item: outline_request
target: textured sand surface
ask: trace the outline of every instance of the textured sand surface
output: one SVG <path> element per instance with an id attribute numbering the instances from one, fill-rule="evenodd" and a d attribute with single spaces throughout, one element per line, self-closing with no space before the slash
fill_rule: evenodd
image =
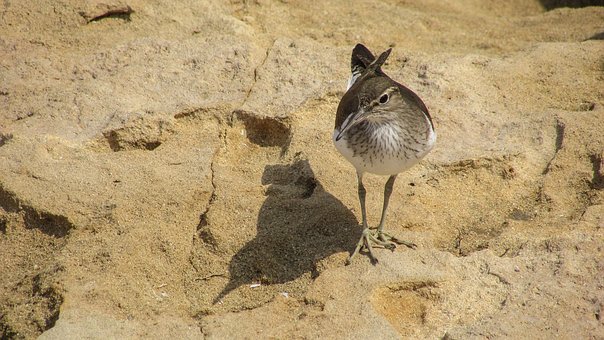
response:
<path id="1" fill-rule="evenodd" d="M 604 7 L 562 8 L 553 1 L 266 1 L 189 1 L 169 2 L 130 0 L 5 1 L 0 10 L 0 338 L 80 339 L 85 338 L 443 338 L 604 338 L 604 11 Z M 439 137 L 434 151 L 418 166 L 399 176 L 390 203 L 387 230 L 418 245 L 418 249 L 375 250 L 381 262 L 373 267 L 367 256 L 359 256 L 350 267 L 343 264 L 361 233 L 355 171 L 334 149 L 331 138 L 336 107 L 348 81 L 351 48 L 360 41 L 376 52 L 394 47 L 384 71 L 419 94 L 431 111 Z M 367 176 L 369 224 L 378 223 L 385 177 Z"/>

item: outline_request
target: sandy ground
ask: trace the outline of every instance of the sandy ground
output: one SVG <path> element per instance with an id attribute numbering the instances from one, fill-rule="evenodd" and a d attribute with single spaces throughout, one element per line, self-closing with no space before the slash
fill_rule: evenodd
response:
<path id="1" fill-rule="evenodd" d="M 128 0 L 39 2 L 3 1 L 0 14 L 0 338 L 78 339 L 83 338 L 494 338 L 604 338 L 604 46 L 604 7 L 559 8 L 554 1 L 301 1 L 189 1 L 171 2 Z M 419 94 L 431 111 L 439 137 L 435 150 L 418 166 L 399 176 L 389 209 L 387 230 L 418 245 L 417 249 L 376 250 L 380 263 L 373 267 L 367 256 L 359 256 L 350 267 L 343 264 L 361 233 L 354 171 L 330 143 L 335 111 L 349 76 L 350 50 L 359 41 L 377 52 L 394 47 L 384 71 Z M 367 176 L 369 223 L 378 223 L 385 177 Z"/>

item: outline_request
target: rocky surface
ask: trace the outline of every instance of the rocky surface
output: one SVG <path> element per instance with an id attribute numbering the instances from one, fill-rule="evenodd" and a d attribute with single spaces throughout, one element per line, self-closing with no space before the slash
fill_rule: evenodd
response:
<path id="1" fill-rule="evenodd" d="M 344 6 L 340 1 L 180 1 L 99 0 L 85 3 L 69 0 L 46 3 L 5 0 L 0 13 L 0 336 L 4 338 L 251 338 L 438 338 L 449 339 L 517 337 L 603 338 L 604 330 L 604 83 L 603 7 L 564 8 L 551 1 L 364 1 Z M 359 256 L 350 267 L 343 264 L 361 234 L 354 170 L 334 149 L 330 141 L 335 111 L 348 79 L 350 50 L 359 41 L 376 51 L 394 47 L 384 71 L 419 94 L 432 112 L 439 138 L 435 150 L 418 166 L 399 177 L 390 204 L 387 229 L 418 244 L 418 249 L 376 250 L 380 263 L 373 267 L 366 256 Z M 378 223 L 385 177 L 367 176 L 369 223 Z"/>

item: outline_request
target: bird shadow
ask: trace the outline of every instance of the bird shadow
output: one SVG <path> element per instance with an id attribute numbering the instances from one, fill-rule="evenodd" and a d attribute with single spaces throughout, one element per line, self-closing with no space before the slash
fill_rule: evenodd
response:
<path id="1" fill-rule="evenodd" d="M 229 282 L 213 302 L 216 303 L 241 285 L 255 282 L 265 285 L 285 283 L 296 279 L 306 273 L 310 273 L 312 278 L 318 277 L 317 262 L 337 252 L 350 251 L 355 245 L 361 234 L 358 222 L 354 214 L 334 196 L 327 192 L 316 178 L 308 160 L 300 159 L 288 164 L 265 165 L 261 183 L 268 186 L 265 193 L 266 198 L 259 212 L 257 222 L 257 235 L 240 249 L 233 257 L 229 265 Z"/>

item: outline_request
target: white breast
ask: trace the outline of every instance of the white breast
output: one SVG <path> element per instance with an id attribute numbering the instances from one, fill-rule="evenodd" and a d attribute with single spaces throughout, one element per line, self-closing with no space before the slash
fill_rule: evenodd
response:
<path id="1" fill-rule="evenodd" d="M 385 150 L 380 154 L 369 152 L 362 155 L 356 154 L 350 146 L 345 136 L 338 141 L 334 140 L 340 131 L 335 128 L 332 138 L 336 148 L 356 169 L 360 173 L 368 172 L 380 175 L 392 175 L 397 174 L 408 169 L 419 162 L 432 148 L 435 143 L 436 137 L 435 132 L 430 129 L 425 143 L 421 144 L 412 142 L 410 138 L 404 138 L 404 134 L 397 127 L 393 127 L 389 125 L 381 125 L 371 130 L 374 138 L 369 138 Z"/>

